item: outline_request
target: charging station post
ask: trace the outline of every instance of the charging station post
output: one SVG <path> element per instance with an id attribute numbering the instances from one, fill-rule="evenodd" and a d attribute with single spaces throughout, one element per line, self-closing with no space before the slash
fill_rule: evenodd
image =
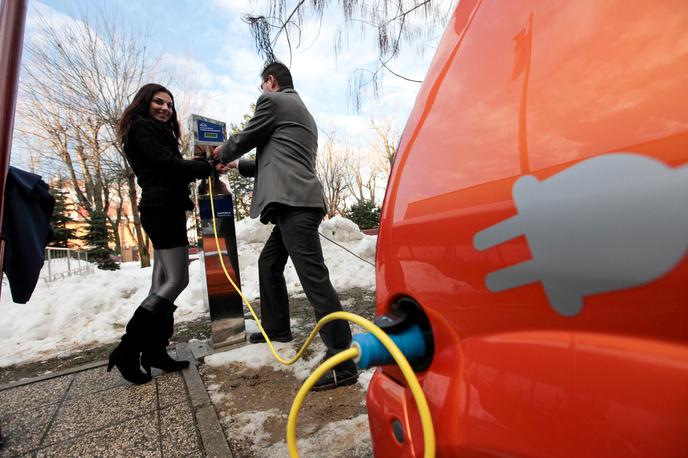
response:
<path id="1" fill-rule="evenodd" d="M 202 181 L 197 190 L 197 200 L 200 219 L 200 258 L 204 281 L 203 285 L 204 297 L 210 315 L 213 349 L 245 342 L 245 327 L 242 300 L 236 291 L 226 279 L 220 260 L 221 255 L 229 274 L 237 285 L 241 285 L 240 278 L 234 219 L 234 210 L 233 197 L 217 174 L 213 174 L 209 179 L 213 180 L 213 204 L 216 214 L 216 227 L 213 226 L 213 216 L 207 180 Z M 198 115 L 190 115 L 190 129 L 193 133 L 192 148 L 195 155 L 204 155 L 227 139 L 226 123 Z M 215 240 L 215 228 L 219 239 L 220 253 L 218 251 Z"/>

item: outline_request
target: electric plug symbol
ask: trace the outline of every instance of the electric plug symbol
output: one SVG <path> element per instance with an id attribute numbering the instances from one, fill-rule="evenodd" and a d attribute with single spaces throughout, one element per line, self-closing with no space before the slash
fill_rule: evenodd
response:
<path id="1" fill-rule="evenodd" d="M 614 153 L 588 159 L 542 181 L 532 176 L 523 176 L 514 183 L 512 193 L 518 214 L 476 233 L 473 242 L 475 249 L 482 251 L 522 235 L 526 237 L 532 256 L 531 260 L 492 272 L 486 276 L 486 286 L 490 291 L 497 292 L 540 281 L 551 306 L 561 315 L 574 316 L 582 310 L 584 296 L 627 288 L 648 283 L 671 271 L 684 257 L 688 248 L 688 165 L 672 168 L 652 158 L 632 153 Z"/>

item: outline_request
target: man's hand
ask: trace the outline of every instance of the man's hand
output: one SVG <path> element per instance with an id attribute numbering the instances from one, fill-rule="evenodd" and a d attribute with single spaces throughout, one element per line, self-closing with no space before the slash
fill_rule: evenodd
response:
<path id="1" fill-rule="evenodd" d="M 218 174 L 226 174 L 229 169 L 229 164 L 216 163 L 215 165 L 215 169 Z"/>
<path id="2" fill-rule="evenodd" d="M 227 164 L 225 164 L 219 163 L 215 165 L 216 171 L 220 174 L 224 174 L 225 172 L 226 174 L 229 169 L 234 169 L 238 167 L 238 160 L 235 160 Z"/>

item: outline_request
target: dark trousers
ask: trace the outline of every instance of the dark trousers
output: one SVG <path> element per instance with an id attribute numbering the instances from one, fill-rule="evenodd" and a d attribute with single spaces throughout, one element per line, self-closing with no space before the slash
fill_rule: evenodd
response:
<path id="1" fill-rule="evenodd" d="M 261 301 L 261 318 L 264 329 L 270 333 L 290 333 L 290 315 L 287 289 L 284 277 L 284 270 L 288 257 L 291 258 L 305 293 L 315 312 L 315 316 L 318 320 L 330 313 L 343 310 L 338 296 L 330 281 L 328 269 L 325 265 L 318 233 L 318 228 L 323 216 L 322 210 L 313 208 L 281 207 L 274 215 L 275 226 L 259 257 L 259 282 Z M 352 338 L 348 321 L 338 320 L 325 325 L 320 331 L 320 335 L 330 353 L 342 351 L 350 346 Z"/>

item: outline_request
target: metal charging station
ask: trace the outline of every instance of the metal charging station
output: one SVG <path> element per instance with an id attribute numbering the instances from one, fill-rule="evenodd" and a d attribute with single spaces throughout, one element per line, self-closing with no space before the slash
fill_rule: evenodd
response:
<path id="1" fill-rule="evenodd" d="M 220 261 L 221 256 L 228 273 L 236 285 L 241 288 L 234 218 L 233 197 L 219 177 L 214 174 L 211 178 L 217 235 L 220 247 L 218 252 L 213 223 L 213 216 L 207 180 L 203 180 L 197 189 L 197 200 L 200 218 L 201 237 L 200 258 L 205 281 L 203 285 L 204 299 L 210 315 L 213 349 L 245 342 L 245 326 L 242 299 L 226 277 Z M 196 155 L 204 154 L 223 143 L 227 139 L 226 123 L 197 115 L 190 115 L 190 129 L 193 133 L 192 149 Z"/>

